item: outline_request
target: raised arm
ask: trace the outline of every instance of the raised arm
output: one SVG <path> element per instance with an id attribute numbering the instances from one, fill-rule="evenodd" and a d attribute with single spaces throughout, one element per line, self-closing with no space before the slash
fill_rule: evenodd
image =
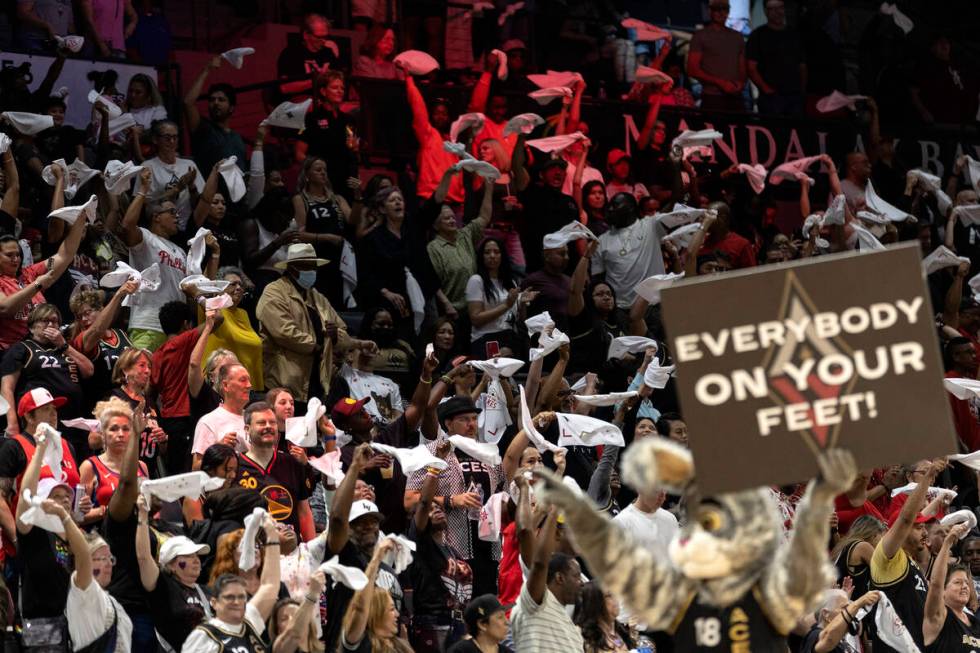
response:
<path id="1" fill-rule="evenodd" d="M 144 168 L 139 173 L 138 190 L 134 195 L 123 217 L 121 225 L 121 237 L 125 245 L 131 248 L 140 244 L 143 240 L 142 233 L 138 225 L 146 197 L 150 190 L 151 180 L 151 172 L 148 168 Z"/>
<path id="2" fill-rule="evenodd" d="M 49 445 L 49 438 L 42 438 L 38 442 L 33 456 L 27 465 L 18 490 L 23 495 L 24 489 L 29 490 L 32 496 L 37 495 L 37 487 L 41 471 L 44 464 L 43 458 Z M 21 496 L 17 506 L 16 517 L 16 527 L 19 534 L 26 534 L 31 531 L 32 525 L 24 524 L 21 520 L 22 515 L 32 505 Z"/>
<path id="3" fill-rule="evenodd" d="M 570 356 L 570 344 L 564 344 L 558 348 L 559 357 L 550 373 L 543 383 L 541 391 L 536 403 L 534 410 L 539 411 L 544 407 L 548 405 L 552 399 L 556 396 L 560 387 Z"/>
<path id="4" fill-rule="evenodd" d="M 965 279 L 970 273 L 970 263 L 961 262 L 956 269 L 953 280 L 948 290 L 944 299 L 943 316 L 943 324 L 954 329 L 959 328 L 959 310 L 963 296 L 963 284 Z"/>
<path id="5" fill-rule="evenodd" d="M 197 100 L 201 93 L 205 82 L 211 71 L 215 70 L 221 66 L 222 59 L 220 55 L 215 55 L 201 71 L 184 97 L 184 107 L 186 114 L 189 128 L 191 132 L 196 131 L 200 124 L 201 117 L 197 107 Z"/>
<path id="6" fill-rule="evenodd" d="M 410 74 L 406 73 L 405 78 L 406 91 L 408 103 L 412 112 L 412 127 L 418 141 L 422 143 L 426 137 L 431 126 L 429 120 L 428 110 L 425 101 L 414 80 Z"/>
<path id="7" fill-rule="evenodd" d="M 253 209 L 263 197 L 265 182 L 264 141 L 267 131 L 267 126 L 263 123 L 259 123 L 250 158 L 249 172 L 247 181 L 246 204 L 249 210 Z"/>
<path id="8" fill-rule="evenodd" d="M 199 197 L 193 213 L 194 224 L 198 227 L 203 226 L 211 207 L 211 202 L 218 189 L 219 171 L 219 167 L 224 160 L 223 159 L 213 166 L 208 176 L 203 190 Z"/>
<path id="9" fill-rule="evenodd" d="M 310 577 L 306 593 L 300 607 L 293 615 L 286 630 L 280 633 L 273 644 L 272 653 L 295 653 L 309 629 L 314 613 L 319 613 L 319 600 L 326 583 L 325 574 L 321 571 L 316 571 Z"/>
<path id="10" fill-rule="evenodd" d="M 924 643 L 927 647 L 932 645 L 942 629 L 946 618 L 947 610 L 943 597 L 948 572 L 947 568 L 951 548 L 967 532 L 968 527 L 961 523 L 953 526 L 947 534 L 932 564 L 932 570 L 925 604 L 922 630 Z"/>
<path id="11" fill-rule="evenodd" d="M 108 513 L 110 518 L 117 522 L 124 522 L 132 516 L 133 511 L 139 491 L 139 486 L 137 477 L 139 468 L 139 446 L 144 425 L 145 404 L 141 401 L 135 409 L 132 427 L 132 436 L 128 440 L 119 474 L 119 485 L 110 498 Z"/>
<path id="12" fill-rule="evenodd" d="M 51 173 L 55 180 L 50 207 L 51 213 L 64 207 L 64 187 L 65 185 L 64 174 L 60 166 L 51 165 Z M 58 219 L 54 220 L 49 220 L 47 235 L 47 242 L 52 244 L 62 242 L 68 224 L 63 220 Z"/>
<path id="13" fill-rule="evenodd" d="M 836 165 L 833 160 L 829 155 L 823 154 L 820 159 L 824 162 L 828 169 L 828 178 L 830 186 L 830 191 L 834 197 L 843 193 L 838 171 Z"/>
<path id="14" fill-rule="evenodd" d="M 573 96 L 568 115 L 566 125 L 566 133 L 571 133 L 578 130 L 581 120 L 581 108 L 582 100 L 586 86 L 585 81 L 581 80 L 573 83 Z"/>
<path id="15" fill-rule="evenodd" d="M 375 590 L 377 574 L 383 557 L 394 547 L 394 542 L 390 540 L 384 540 L 378 544 L 370 561 L 365 571 L 368 580 L 367 584 L 363 589 L 356 592 L 348 608 L 343 620 L 343 639 L 352 644 L 360 642 L 366 635 L 368 617 L 373 596 Z"/>
<path id="16" fill-rule="evenodd" d="M 514 192 L 520 192 L 526 189 L 530 182 L 530 176 L 526 167 L 526 160 L 527 156 L 525 143 L 526 139 L 526 135 L 522 132 L 519 134 L 512 153 L 511 164 L 511 172 Z M 493 186 L 493 184 L 486 184 L 486 186 Z"/>
<path id="17" fill-rule="evenodd" d="M 335 554 L 339 553 L 347 543 L 349 535 L 349 514 L 353 500 L 356 481 L 373 457 L 373 453 L 368 443 L 362 443 L 355 451 L 350 465 L 343 479 L 335 491 L 329 513 L 329 520 L 327 546 L 330 553 Z"/>
<path id="18" fill-rule="evenodd" d="M 439 470 L 430 468 L 427 468 L 426 475 L 420 490 L 419 504 L 416 508 L 414 516 L 414 521 L 416 532 L 420 536 L 428 528 L 430 506 L 433 499 L 436 495 L 438 486 Z M 441 441 L 438 446 L 443 450 L 448 451 L 449 447 L 448 441 Z"/>
<path id="19" fill-rule="evenodd" d="M 937 476 L 946 466 L 945 461 L 938 461 L 931 464 L 924 477 L 917 485 L 903 506 L 895 522 L 882 537 L 880 544 L 883 553 L 886 559 L 890 560 L 895 557 L 914 525 L 916 517 L 924 506 L 928 489 Z"/>
<path id="20" fill-rule="evenodd" d="M 658 92 L 653 92 L 649 98 L 649 107 L 645 119 L 637 144 L 637 148 L 641 151 L 647 149 L 650 144 L 659 113 L 663 96 Z"/>
<path id="21" fill-rule="evenodd" d="M 213 310 L 205 312 L 205 321 L 203 325 L 199 326 L 200 334 L 191 353 L 188 369 L 188 388 L 190 396 L 194 397 L 198 396 L 205 381 L 202 363 L 207 344 L 207 340 L 216 327 L 216 317 L 217 311 Z"/>
<path id="22" fill-rule="evenodd" d="M 434 352 L 423 360 L 421 374 L 410 403 L 404 413 L 406 424 L 406 432 L 414 433 L 422 420 L 427 407 L 432 386 L 432 375 L 440 363 Z"/>
<path id="23" fill-rule="evenodd" d="M 485 112 L 490 92 L 491 81 L 498 64 L 498 57 L 494 54 L 488 54 L 485 59 L 484 70 L 473 90 L 468 108 L 468 112 Z"/>
<path id="24" fill-rule="evenodd" d="M 591 260 L 598 246 L 598 241 L 591 241 L 588 246 L 584 254 L 579 260 L 572 276 L 570 293 L 568 300 L 568 316 L 575 317 L 582 313 L 585 308 L 584 292 L 588 283 Z"/>
<path id="25" fill-rule="evenodd" d="M 108 303 L 97 315 L 90 327 L 82 333 L 82 353 L 94 352 L 102 336 L 113 324 L 124 299 L 137 291 L 140 282 L 129 280 L 118 289 Z"/>
<path id="26" fill-rule="evenodd" d="M 145 591 L 151 592 L 156 588 L 160 572 L 160 568 L 153 556 L 151 551 L 149 522 L 149 507 L 146 497 L 141 494 L 137 499 L 138 520 L 136 534 L 135 545 L 136 555 L 141 583 Z"/>
<path id="27" fill-rule="evenodd" d="M 74 561 L 74 585 L 84 592 L 93 580 L 92 567 L 92 557 L 84 534 L 68 512 L 60 505 L 52 501 L 51 504 L 59 510 L 55 513 L 60 518 L 65 529 L 65 536 L 72 553 Z"/>
<path id="28" fill-rule="evenodd" d="M 265 519 L 262 525 L 266 538 L 264 546 L 263 564 L 259 587 L 249 602 L 261 615 L 263 622 L 268 620 L 277 601 L 280 589 L 281 568 L 280 559 L 280 539 L 276 523 L 270 515 L 266 514 Z"/>
<path id="29" fill-rule="evenodd" d="M 6 187 L 0 208 L 15 219 L 17 218 L 19 207 L 20 187 L 19 174 L 11 149 L 3 154 L 2 162 Z"/>

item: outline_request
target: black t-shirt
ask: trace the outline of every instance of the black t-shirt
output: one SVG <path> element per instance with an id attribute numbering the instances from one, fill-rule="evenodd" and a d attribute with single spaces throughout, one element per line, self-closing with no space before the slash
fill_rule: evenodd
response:
<path id="1" fill-rule="evenodd" d="M 539 270 L 542 265 L 542 243 L 545 235 L 557 231 L 570 222 L 579 221 L 579 211 L 572 197 L 566 195 L 559 190 L 541 185 L 535 185 L 525 190 L 521 196 L 521 201 L 524 207 L 524 215 L 529 217 L 522 224 L 521 239 L 526 261 L 526 267 L 529 272 Z"/>
<path id="2" fill-rule="evenodd" d="M 160 474 L 157 463 L 161 452 L 159 445 L 150 438 L 151 429 L 148 425 L 140 434 L 140 443 L 139 456 L 140 460 L 146 464 L 150 478 L 158 478 Z M 110 397 L 116 397 L 127 402 L 134 411 L 139 407 L 139 401 L 134 399 L 120 388 L 115 388 L 109 394 Z M 147 411 L 146 418 L 155 417 L 155 411 L 151 408 L 147 407 Z"/>
<path id="3" fill-rule="evenodd" d="M 125 330 L 114 328 L 110 330 L 114 335 L 115 343 L 107 341 L 104 336 L 99 339 L 93 355 L 89 356 L 94 368 L 94 375 L 84 383 L 83 388 L 86 398 L 86 406 L 87 412 L 98 401 L 102 399 L 113 387 L 111 380 L 112 372 L 117 361 L 124 351 L 133 346 Z M 80 337 L 74 341 L 80 344 Z M 75 348 L 82 352 L 80 347 Z"/>
<path id="4" fill-rule="evenodd" d="M 35 143 L 45 159 L 51 161 L 63 158 L 68 165 L 77 158 L 77 147 L 85 142 L 85 132 L 67 125 L 62 126 L 46 129 L 37 135 Z"/>
<path id="5" fill-rule="evenodd" d="M 131 615 L 145 615 L 149 613 L 148 594 L 142 586 L 135 550 L 135 537 L 137 526 L 137 516 L 135 510 L 124 522 L 117 522 L 108 513 L 103 522 L 103 535 L 116 559 L 111 582 L 106 589 L 123 607 Z M 150 545 L 153 558 L 157 556 L 157 542 L 151 529 Z"/>
<path id="6" fill-rule="evenodd" d="M 679 625 L 673 634 L 674 648 L 678 651 L 717 651 L 736 650 L 738 642 L 744 642 L 755 653 L 782 653 L 787 650 L 786 635 L 775 630 L 764 613 L 753 592 L 747 592 L 738 602 L 722 608 L 701 604 L 695 596 L 679 620 Z"/>
<path id="7" fill-rule="evenodd" d="M 414 522 L 409 527 L 409 535 L 416 543 L 416 551 L 408 571 L 413 590 L 413 610 L 417 614 L 435 617 L 440 616 L 447 616 L 453 611 L 462 611 L 472 597 L 472 571 L 469 565 L 447 545 L 437 543 L 431 535 L 431 525 L 422 533 L 416 532 Z"/>
<path id="8" fill-rule="evenodd" d="M 336 67 L 337 57 L 329 47 L 324 47 L 315 53 L 311 53 L 301 42 L 291 43 L 280 53 L 277 63 L 277 73 L 280 78 L 294 79 L 304 77 L 312 77 L 324 70 Z"/>
<path id="9" fill-rule="evenodd" d="M 200 390 L 197 396 L 189 394 L 190 406 L 190 415 L 196 424 L 200 418 L 218 408 L 221 404 L 221 398 L 206 380 Z"/>
<path id="10" fill-rule="evenodd" d="M 475 640 L 471 639 L 464 639 L 451 646 L 446 653 L 483 653 L 479 647 L 475 644 Z M 498 653 L 513 653 L 512 649 L 502 644 L 498 644 Z"/>
<path id="11" fill-rule="evenodd" d="M 298 535 L 300 531 L 298 512 L 299 502 L 309 499 L 313 490 L 313 482 L 305 467 L 289 455 L 283 455 L 276 451 L 268 465 L 264 468 L 245 454 L 238 454 L 238 475 L 235 481 L 243 488 L 259 492 L 268 502 L 268 512 L 277 521 L 286 523 L 292 526 Z"/>
<path id="12" fill-rule="evenodd" d="M 55 397 L 65 397 L 69 401 L 58 411 L 60 419 L 67 419 L 81 416 L 84 397 L 80 383 L 81 377 L 76 362 L 54 348 L 46 348 L 30 338 L 16 343 L 6 352 L 0 365 L 0 374 L 5 375 L 20 372 L 15 392 L 15 399 L 19 399 L 25 393 L 36 388 L 46 388 Z"/>
<path id="13" fill-rule="evenodd" d="M 797 94 L 802 92 L 800 70 L 799 66 L 804 62 L 803 45 L 799 33 L 792 29 L 775 30 L 764 24 L 752 32 L 746 44 L 746 56 L 748 60 L 756 61 L 762 78 L 780 94 Z"/>
<path id="14" fill-rule="evenodd" d="M 361 479 L 374 488 L 378 509 L 385 515 L 384 530 L 388 533 L 404 533 L 408 523 L 403 501 L 407 480 L 398 461 L 394 459 L 392 473 L 387 479 L 380 469 L 375 468 L 362 473 Z M 379 426 L 373 441 L 398 448 L 410 448 L 419 445 L 419 435 L 417 430 L 409 433 L 404 414 L 395 420 L 384 426 Z M 341 448 L 341 459 L 344 471 L 349 468 L 358 443 L 351 442 Z"/>
<path id="15" fill-rule="evenodd" d="M 341 111 L 333 112 L 317 106 L 305 116 L 305 129 L 300 138 L 308 144 L 307 156 L 317 156 L 328 162 L 327 174 L 333 190 L 350 201 L 353 197 L 346 184 L 348 178 L 357 176 L 357 159 L 347 146 L 348 130 L 353 130 L 356 126 L 351 117 Z"/>
<path id="16" fill-rule="evenodd" d="M 209 597 L 204 587 L 199 585 L 200 592 L 196 589 L 187 587 L 181 583 L 169 572 L 161 571 L 155 589 L 148 595 L 151 614 L 157 631 L 176 651 L 180 649 L 184 641 L 193 629 L 205 620 L 205 603 Z"/>
<path id="17" fill-rule="evenodd" d="M 67 542 L 40 527 L 35 526 L 26 534 L 19 533 L 17 543 L 17 558 L 22 565 L 21 590 L 22 612 L 25 618 L 44 618 L 61 616 L 64 612 L 69 589 L 70 577 L 74 567 L 74 560 Z"/>
<path id="18" fill-rule="evenodd" d="M 334 583 L 327 591 L 327 618 L 323 641 L 326 643 L 326 651 L 341 649 L 340 640 L 343 619 L 349 604 L 355 592 L 341 583 Z M 396 610 L 401 614 L 404 597 L 402 590 L 395 577 L 393 569 L 383 562 L 379 568 L 378 583 L 378 588 L 386 588 L 393 600 Z M 339 564 L 365 570 L 369 560 L 362 555 L 353 542 L 348 541 L 337 555 Z M 328 551 L 326 557 L 331 559 L 332 553 Z"/>

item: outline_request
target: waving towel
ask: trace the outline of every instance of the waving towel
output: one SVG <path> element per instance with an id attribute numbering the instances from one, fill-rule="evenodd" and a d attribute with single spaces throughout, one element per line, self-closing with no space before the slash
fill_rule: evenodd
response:
<path id="1" fill-rule="evenodd" d="M 497 445 L 493 443 L 480 443 L 471 438 L 459 435 L 452 435 L 448 439 L 454 447 L 459 449 L 471 457 L 488 465 L 499 465 L 502 461 Z"/>
<path id="2" fill-rule="evenodd" d="M 318 570 L 323 572 L 335 581 L 347 587 L 352 590 L 357 591 L 365 588 L 368 583 L 368 579 L 365 573 L 361 569 L 340 564 L 338 555 L 334 555 L 329 561 L 325 562 L 319 566 Z"/>
<path id="3" fill-rule="evenodd" d="M 559 428 L 559 446 L 582 446 L 593 447 L 601 445 L 625 446 L 624 436 L 618 426 L 586 415 L 557 413 L 557 420 Z"/>
<path id="4" fill-rule="evenodd" d="M 551 451 L 554 452 L 563 448 L 553 444 L 547 440 L 539 433 L 534 425 L 532 416 L 528 408 L 525 391 L 522 385 L 519 390 L 521 406 L 520 404 L 521 426 L 528 439 L 539 452 Z"/>
<path id="5" fill-rule="evenodd" d="M 817 111 L 824 113 L 828 113 L 833 112 L 845 107 L 853 111 L 857 111 L 856 102 L 867 98 L 867 96 L 861 95 L 847 95 L 835 90 L 829 95 L 824 97 L 817 101 L 816 106 Z"/>
<path id="6" fill-rule="evenodd" d="M 643 383 L 649 387 L 655 389 L 664 389 L 675 369 L 674 365 L 664 367 L 660 365 L 659 360 L 653 359 L 648 365 L 644 373 Z"/>
<path id="7" fill-rule="evenodd" d="M 411 75 L 425 75 L 439 68 L 440 64 L 437 60 L 427 53 L 419 50 L 407 50 L 400 53 L 394 58 L 394 62 L 402 65 L 406 72 Z"/>
<path id="8" fill-rule="evenodd" d="M 143 481 L 140 486 L 140 493 L 149 498 L 155 496 L 166 502 L 173 502 L 183 498 L 198 499 L 206 492 L 217 490 L 223 487 L 225 479 L 216 477 L 211 477 L 204 471 L 195 471 L 156 479 Z"/>
<path id="9" fill-rule="evenodd" d="M 607 359 L 623 359 L 627 353 L 636 353 L 645 352 L 648 348 L 659 349 L 656 340 L 639 336 L 622 336 L 613 339 L 610 343 L 607 354 Z"/>
<path id="10" fill-rule="evenodd" d="M 220 163 L 218 170 L 228 189 L 230 201 L 234 203 L 242 199 L 246 193 L 246 188 L 242 170 L 237 164 L 237 156 L 232 155 Z"/>
<path id="11" fill-rule="evenodd" d="M 236 69 L 242 69 L 245 56 L 251 55 L 255 53 L 254 48 L 248 47 L 244 47 L 240 48 L 235 48 L 224 52 L 220 55 Z"/>
<path id="12" fill-rule="evenodd" d="M 201 275 L 206 245 L 206 237 L 212 233 L 210 230 L 204 227 L 199 227 L 196 233 L 188 242 L 187 269 L 188 274 L 193 275 Z"/>
<path id="13" fill-rule="evenodd" d="M 623 392 L 615 392 L 597 395 L 574 395 L 576 401 L 591 406 L 597 407 L 612 406 L 638 395 L 638 391 L 627 391 Z"/>
<path id="14" fill-rule="evenodd" d="M 340 483 L 344 477 L 341 458 L 341 450 L 338 448 L 319 457 L 308 458 L 309 465 L 326 476 L 329 483 L 336 485 Z"/>
<path id="15" fill-rule="evenodd" d="M 442 471 L 448 467 L 448 463 L 432 454 L 426 445 L 422 444 L 412 448 L 399 448 L 379 443 L 372 442 L 371 446 L 373 450 L 390 455 L 397 459 L 405 476 L 409 475 L 417 471 L 431 467 Z"/>
<path id="16" fill-rule="evenodd" d="M 142 170 L 142 166 L 137 165 L 130 161 L 124 163 L 118 160 L 111 160 L 107 164 L 104 170 L 103 175 L 104 184 L 108 192 L 113 195 L 117 195 L 129 189 L 129 181 L 136 176 Z"/>
<path id="17" fill-rule="evenodd" d="M 550 334 L 547 332 L 542 332 L 539 337 L 538 343 L 538 347 L 529 349 L 529 358 L 531 362 L 544 357 L 555 351 L 565 344 L 569 344 L 570 340 L 568 336 L 555 327 Z"/>
<path id="18" fill-rule="evenodd" d="M 53 211 L 49 214 L 49 218 L 57 218 L 62 220 L 73 226 L 75 222 L 80 215 L 84 215 L 88 223 L 91 224 L 95 222 L 97 218 L 97 214 L 98 200 L 96 195 L 91 195 L 89 199 L 85 204 L 77 206 L 69 206 Z"/>
<path id="19" fill-rule="evenodd" d="M 266 510 L 260 507 L 253 508 L 252 514 L 245 517 L 244 522 L 244 533 L 238 547 L 239 557 L 239 569 L 246 572 L 254 567 L 257 563 L 256 556 L 256 539 L 267 514 Z"/>
<path id="20" fill-rule="evenodd" d="M 738 167 L 739 172 L 746 175 L 750 185 L 756 194 L 762 193 L 765 187 L 765 180 L 769 173 L 761 164 L 750 165 L 748 164 L 739 164 Z"/>
<path id="21" fill-rule="evenodd" d="M 318 397 L 311 397 L 307 405 L 307 411 L 304 416 L 287 418 L 285 425 L 286 432 L 285 436 L 288 441 L 300 447 L 315 447 L 318 442 L 318 422 L 325 415 L 326 409 Z"/>
<path id="22" fill-rule="evenodd" d="M 312 99 L 308 99 L 298 103 L 286 101 L 278 105 L 262 122 L 263 124 L 290 129 L 303 130 L 305 126 L 305 117 L 307 113 L 312 105 Z"/>
<path id="23" fill-rule="evenodd" d="M 678 281 L 684 278 L 684 272 L 679 273 L 671 273 L 654 275 L 637 284 L 634 289 L 635 293 L 653 305 L 659 304 L 661 300 L 661 291 L 665 288 L 672 286 Z"/>
<path id="24" fill-rule="evenodd" d="M 545 120 L 540 115 L 533 113 L 522 113 L 510 119 L 506 124 L 503 131 L 504 136 L 514 133 L 530 134 L 536 127 L 545 123 Z"/>
<path id="25" fill-rule="evenodd" d="M 543 249 L 555 249 L 575 240 L 583 239 L 588 240 L 598 240 L 594 233 L 583 224 L 577 221 L 572 221 L 565 225 L 558 231 L 545 235 L 543 239 Z"/>
<path id="26" fill-rule="evenodd" d="M 472 128 L 474 134 L 481 131 L 486 119 L 484 113 L 475 112 L 463 114 L 452 123 L 450 130 L 450 140 L 454 142 L 458 141 L 458 135 L 467 129 Z"/>
<path id="27" fill-rule="evenodd" d="M 44 115 L 26 112 L 7 111 L 0 114 L 4 118 L 19 132 L 26 135 L 35 135 L 54 126 L 53 116 L 48 115 Z"/>

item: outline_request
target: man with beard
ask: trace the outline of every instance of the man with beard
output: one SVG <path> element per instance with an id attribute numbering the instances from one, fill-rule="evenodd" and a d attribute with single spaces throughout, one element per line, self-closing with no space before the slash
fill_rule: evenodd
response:
<path id="1" fill-rule="evenodd" d="M 659 221 L 651 216 L 641 218 L 637 201 L 631 193 L 617 193 L 610 201 L 606 216 L 611 228 L 599 238 L 599 244 L 595 252 L 587 251 L 586 256 L 591 256 L 591 272 L 593 276 L 602 276 L 616 294 L 618 307 L 628 311 L 634 302 L 636 285 L 650 276 L 664 273 L 664 265 L 660 245 L 661 240 L 667 233 Z"/>
<path id="2" fill-rule="evenodd" d="M 870 566 L 871 588 L 879 590 L 888 597 L 903 622 L 921 650 L 923 646 L 922 625 L 928 584 L 916 561 L 922 551 L 929 544 L 926 524 L 931 518 L 919 514 L 925 504 L 927 491 L 937 476 L 946 466 L 945 461 L 939 460 L 932 463 L 901 510 L 889 520 L 889 527 L 876 546 L 872 555 Z M 893 650 L 881 641 L 874 641 L 874 651 L 889 651 Z"/>
<path id="3" fill-rule="evenodd" d="M 371 558 L 380 536 L 380 524 L 384 517 L 373 502 L 364 499 L 354 501 L 355 490 L 358 478 L 372 461 L 373 453 L 368 442 L 357 446 L 350 464 L 343 479 L 337 488 L 330 508 L 327 541 L 328 550 L 323 559 L 329 559 L 336 555 L 340 564 L 365 570 Z M 341 583 L 334 583 L 327 591 L 327 623 L 324 639 L 328 651 L 336 650 L 343 620 L 355 592 Z M 401 587 L 391 568 L 382 562 L 377 578 L 377 585 L 391 594 L 396 610 L 401 611 L 403 596 Z"/>
<path id="4" fill-rule="evenodd" d="M 263 400 L 250 404 L 245 410 L 244 419 L 248 435 L 248 451 L 238 454 L 238 473 L 236 481 L 243 488 L 259 492 L 267 501 L 269 514 L 278 522 L 282 522 L 293 528 L 305 541 L 312 541 L 316 536 L 313 517 L 308 501 L 313 491 L 313 483 L 304 465 L 298 462 L 291 455 L 283 455 L 277 451 L 278 432 L 276 415 L 272 407 Z"/>
<path id="5" fill-rule="evenodd" d="M 465 624 L 462 618 L 463 610 L 472 596 L 472 569 L 446 541 L 447 520 L 445 512 L 439 504 L 433 501 L 438 488 L 439 470 L 429 468 L 426 473 L 409 536 L 416 542 L 417 549 L 408 573 L 412 580 L 414 612 L 410 640 L 416 650 L 444 650 L 461 639 L 465 632 Z M 442 458 L 448 455 L 452 445 L 446 440 L 437 445 L 436 456 Z"/>
<path id="6" fill-rule="evenodd" d="M 223 83 L 213 84 L 208 90 L 207 97 L 209 119 L 202 118 L 196 105 L 204 83 L 211 71 L 220 67 L 223 59 L 218 54 L 205 66 L 184 97 L 184 106 L 191 135 L 192 153 L 201 170 L 210 171 L 216 163 L 231 156 L 236 156 L 239 167 L 245 170 L 246 159 L 246 147 L 241 135 L 230 128 L 230 119 L 235 109 L 237 99 L 235 90 L 231 85 Z"/>

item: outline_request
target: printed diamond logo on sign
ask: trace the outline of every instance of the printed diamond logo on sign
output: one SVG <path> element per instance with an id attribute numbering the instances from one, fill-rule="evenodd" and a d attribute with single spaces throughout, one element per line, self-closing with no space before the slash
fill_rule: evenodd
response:
<path id="1" fill-rule="evenodd" d="M 712 493 L 804 481 L 817 475 L 816 454 L 827 447 L 851 449 L 863 469 L 956 453 L 956 437 L 949 414 L 931 304 L 922 271 L 919 248 L 912 244 L 881 251 L 824 256 L 806 261 L 683 281 L 662 291 L 663 316 L 677 370 L 676 377 L 701 491 Z"/>

